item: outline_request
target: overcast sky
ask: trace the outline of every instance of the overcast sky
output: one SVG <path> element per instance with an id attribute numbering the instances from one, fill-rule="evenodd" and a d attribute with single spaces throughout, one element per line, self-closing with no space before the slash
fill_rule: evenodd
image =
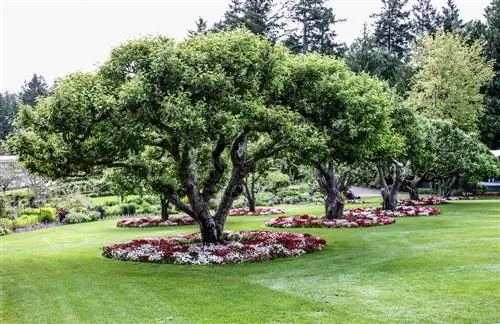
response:
<path id="1" fill-rule="evenodd" d="M 56 78 L 75 71 L 91 71 L 108 57 L 110 49 L 124 41 L 141 35 L 164 34 L 180 40 L 186 35 L 187 30 L 193 28 L 195 19 L 200 16 L 209 21 L 209 25 L 220 19 L 227 7 L 229 0 L 0 0 L 1 23 L 0 28 L 0 91 L 19 91 L 24 81 L 31 78 L 33 73 L 42 74 L 50 85 Z M 354 38 L 359 36 L 364 22 L 369 21 L 369 15 L 379 10 L 381 0 L 330 0 L 329 3 L 338 17 L 348 19 L 337 27 L 340 41 L 351 42 Z M 489 4 L 491 0 L 455 0 L 465 21 L 473 19 L 483 19 L 484 8 Z M 434 5 L 440 8 L 445 4 L 446 0 L 434 0 Z"/>

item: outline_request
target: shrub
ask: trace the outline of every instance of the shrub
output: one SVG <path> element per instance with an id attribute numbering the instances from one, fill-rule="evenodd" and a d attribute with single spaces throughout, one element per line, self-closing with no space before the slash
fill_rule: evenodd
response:
<path id="1" fill-rule="evenodd" d="M 66 208 L 59 208 L 56 214 L 57 219 L 59 222 L 63 222 L 69 212 Z"/>
<path id="2" fill-rule="evenodd" d="M 136 214 L 137 209 L 137 205 L 135 203 L 132 203 L 128 204 L 123 204 L 119 205 L 120 211 L 122 215 L 132 215 Z"/>
<path id="3" fill-rule="evenodd" d="M 39 224 L 39 220 L 38 215 L 23 215 L 19 217 L 13 222 L 13 226 L 16 227 L 22 227 L 32 225 Z"/>
<path id="4" fill-rule="evenodd" d="M 217 202 L 215 200 L 211 200 L 210 199 L 209 204 L 210 209 L 215 210 L 217 207 Z"/>
<path id="5" fill-rule="evenodd" d="M 43 207 L 45 208 L 40 208 L 39 216 L 39 222 L 42 223 L 52 223 L 56 221 L 56 212 L 54 208 L 48 207 Z"/>
<path id="6" fill-rule="evenodd" d="M 114 206 L 119 204 L 119 202 L 115 200 L 106 200 L 105 202 L 104 200 L 104 205 L 107 206 Z"/>
<path id="7" fill-rule="evenodd" d="M 115 216 L 122 215 L 120 205 L 115 205 L 117 206 L 112 206 L 105 209 L 105 211 L 106 215 L 111 216 Z"/>
<path id="8" fill-rule="evenodd" d="M 138 207 L 137 212 L 141 214 L 153 213 L 157 211 L 158 210 L 157 206 L 146 203 L 144 203 L 144 204 Z"/>
<path id="9" fill-rule="evenodd" d="M 64 220 L 64 223 L 67 224 L 72 224 L 88 222 L 92 221 L 92 218 L 85 214 L 72 212 L 68 214 Z"/>
<path id="10" fill-rule="evenodd" d="M 11 233 L 12 229 L 12 221 L 4 218 L 0 218 L 0 236 L 5 235 Z"/>

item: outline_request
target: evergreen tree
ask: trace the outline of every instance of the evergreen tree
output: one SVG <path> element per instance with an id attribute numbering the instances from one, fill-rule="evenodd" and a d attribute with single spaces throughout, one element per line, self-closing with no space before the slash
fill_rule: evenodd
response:
<path id="1" fill-rule="evenodd" d="M 494 60 L 495 77 L 489 85 L 486 92 L 485 101 L 485 112 L 480 121 L 480 128 L 483 142 L 493 149 L 500 149 L 500 0 L 492 0 L 490 4 L 485 11 L 486 27 L 486 54 L 488 58 Z"/>
<path id="2" fill-rule="evenodd" d="M 229 9 L 225 12 L 223 20 L 215 24 L 212 29 L 213 31 L 230 30 L 237 28 L 246 28 L 255 34 L 265 36 L 272 41 L 276 41 L 279 37 L 280 30 L 284 25 L 283 16 L 284 5 L 278 7 L 278 0 L 230 0 Z"/>
<path id="3" fill-rule="evenodd" d="M 286 38 L 284 43 L 295 53 L 317 52 L 332 55 L 342 55 L 345 50 L 345 44 L 340 44 L 335 41 L 337 35 L 334 29 L 334 25 L 344 20 L 338 20 L 333 12 L 333 10 L 325 5 L 326 0 L 299 0 L 291 7 L 289 15 L 291 21 L 296 27 L 291 30 L 290 35 Z"/>
<path id="4" fill-rule="evenodd" d="M 380 47 L 385 49 L 390 53 L 402 59 L 408 51 L 412 37 L 410 32 L 411 26 L 409 18 L 410 12 L 404 9 L 408 1 L 409 0 L 382 0 L 382 8 L 380 12 L 371 16 L 373 18 L 377 19 L 374 24 L 375 28 L 374 35 L 376 44 Z"/>
<path id="5" fill-rule="evenodd" d="M 446 6 L 442 8 L 443 20 L 443 28 L 445 32 L 449 32 L 457 30 L 460 31 L 463 27 L 463 22 L 460 16 L 459 10 L 454 0 L 447 0 Z"/>
<path id="6" fill-rule="evenodd" d="M 16 95 L 11 93 L 6 92 L 3 94 L 0 93 L 0 142 L 7 137 L 7 135 L 11 132 L 13 127 L 12 122 L 16 116 L 18 111 L 18 99 Z"/>
<path id="7" fill-rule="evenodd" d="M 412 30 L 415 36 L 425 34 L 430 35 L 435 33 L 440 23 L 440 18 L 437 9 L 432 5 L 431 0 L 417 0 L 413 6 L 411 11 L 412 17 L 411 23 L 412 25 Z"/>
<path id="8" fill-rule="evenodd" d="M 207 27 L 208 22 L 201 17 L 200 17 L 195 21 L 196 27 L 196 29 L 194 30 L 189 30 L 188 33 L 189 36 L 193 37 L 197 35 L 203 34 L 207 32 L 208 26 Z"/>
<path id="9" fill-rule="evenodd" d="M 33 107 L 36 105 L 36 101 L 38 97 L 47 97 L 50 93 L 49 88 L 43 76 L 34 74 L 32 78 L 29 82 L 25 82 L 22 88 L 20 95 L 20 99 L 23 105 L 28 105 Z"/>
<path id="10" fill-rule="evenodd" d="M 349 67 L 355 72 L 365 72 L 369 74 L 380 78 L 388 82 L 390 86 L 396 89 L 399 94 L 403 95 L 408 89 L 409 82 L 412 72 L 411 67 L 395 56 L 390 54 L 386 49 L 378 47 L 365 22 L 363 29 L 361 38 L 357 38 L 348 49 L 344 58 Z"/>

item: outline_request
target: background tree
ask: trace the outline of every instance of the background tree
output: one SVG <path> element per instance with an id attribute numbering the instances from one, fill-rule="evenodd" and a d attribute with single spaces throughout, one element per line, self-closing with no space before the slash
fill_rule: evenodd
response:
<path id="1" fill-rule="evenodd" d="M 460 32 L 463 27 L 463 21 L 460 17 L 459 10 L 454 0 L 447 0 L 446 6 L 442 7 L 442 12 L 443 28 L 445 32 Z"/>
<path id="2" fill-rule="evenodd" d="M 404 95 L 409 86 L 409 81 L 413 72 L 412 67 L 376 44 L 374 37 L 370 33 L 365 23 L 361 38 L 355 39 L 344 56 L 345 61 L 352 70 L 357 73 L 364 72 L 388 82 L 391 87 L 397 90 L 400 95 Z"/>
<path id="3" fill-rule="evenodd" d="M 486 40 L 487 42 L 485 47 L 486 57 L 494 61 L 494 67 L 495 75 L 493 79 L 488 85 L 485 96 L 485 112 L 480 121 L 480 128 L 482 140 L 492 149 L 496 149 L 500 148 L 500 0 L 492 0 L 489 6 L 485 9 L 486 27 Z"/>
<path id="4" fill-rule="evenodd" d="M 332 8 L 326 6 L 326 0 L 296 0 L 289 10 L 289 20 L 294 27 L 287 33 L 287 37 L 284 41 L 285 45 L 290 48 L 293 52 L 298 53 L 317 52 L 325 54 L 341 56 L 345 50 L 345 44 L 340 44 L 335 41 L 337 35 L 334 29 L 336 24 L 345 20 L 338 20 L 335 15 Z"/>
<path id="5" fill-rule="evenodd" d="M 11 93 L 5 92 L 4 94 L 0 93 L 0 142 L 5 139 L 8 135 L 12 131 L 13 127 L 12 123 L 16 116 L 19 108 L 17 95 Z"/>
<path id="6" fill-rule="evenodd" d="M 431 35 L 435 33 L 440 24 L 440 18 L 439 14 L 437 10 L 432 4 L 431 0 L 417 0 L 415 4 L 412 6 L 411 15 L 411 21 L 412 29 L 414 37 L 417 37 L 422 34 Z"/>
<path id="7" fill-rule="evenodd" d="M 128 42 L 113 50 L 110 58 L 99 70 L 98 74 L 75 74 L 60 81 L 52 96 L 39 102 L 36 110 L 24 108 L 18 119 L 17 133 L 9 139 L 9 145 L 30 170 L 56 177 L 89 173 L 97 167 L 120 166 L 134 152 L 140 153 L 149 147 L 156 147 L 171 157 L 182 189 L 190 202 L 185 205 L 175 191 L 167 197 L 172 204 L 198 221 L 203 243 L 217 243 L 223 240 L 222 234 L 229 210 L 234 200 L 241 192 L 244 178 L 259 161 L 287 149 L 308 154 L 317 151 L 316 143 L 321 143 L 313 128 L 308 126 L 300 115 L 275 102 L 289 73 L 287 50 L 245 31 L 240 30 L 232 33 L 212 33 L 189 39 L 176 45 L 172 40 L 162 37 L 146 38 Z M 223 193 L 214 215 L 210 212 L 209 202 L 221 188 Z M 252 152 L 248 152 L 248 144 L 258 141 L 259 145 Z"/>
<path id="8" fill-rule="evenodd" d="M 480 42 L 476 42 L 470 46 L 457 33 L 446 33 L 439 31 L 434 37 L 424 36 L 419 39 L 412 51 L 412 60 L 418 68 L 418 72 L 413 77 L 408 99 L 408 104 L 430 118 L 452 119 L 458 127 L 467 132 L 475 132 L 478 128 L 478 121 L 484 109 L 484 96 L 481 90 L 493 77 L 492 63 L 483 59 L 483 47 Z"/>
<path id="9" fill-rule="evenodd" d="M 0 188 L 3 195 L 11 185 L 13 185 L 15 181 L 19 179 L 25 172 L 21 165 L 17 161 L 13 161 L 3 162 L 3 160 L 0 164 Z"/>
<path id="10" fill-rule="evenodd" d="M 50 93 L 49 88 L 43 76 L 34 74 L 32 78 L 29 82 L 25 82 L 22 88 L 22 90 L 19 96 L 22 104 L 27 105 L 34 107 L 36 103 L 37 98 L 42 97 L 47 97 Z"/>
<path id="11" fill-rule="evenodd" d="M 188 31 L 188 35 L 192 37 L 195 36 L 206 33 L 208 29 L 208 22 L 204 19 L 201 17 L 200 17 L 195 21 L 196 27 L 196 29 L 194 30 L 190 30 Z"/>
<path id="12" fill-rule="evenodd" d="M 232 30 L 238 28 L 245 28 L 257 35 L 265 36 L 274 43 L 281 35 L 281 30 L 285 24 L 284 19 L 284 11 L 286 3 L 281 2 L 277 0 L 231 0 L 229 4 L 229 9 L 225 12 L 223 20 L 215 24 L 212 29 L 216 31 L 227 30 Z"/>
<path id="13" fill-rule="evenodd" d="M 409 49 L 409 45 L 412 39 L 411 30 L 411 26 L 409 18 L 410 12 L 404 8 L 408 4 L 408 0 L 382 0 L 382 7 L 380 12 L 372 15 L 371 17 L 376 19 L 374 23 L 375 28 L 374 33 L 374 40 L 376 45 L 384 49 L 389 53 L 401 59 L 405 56 Z"/>

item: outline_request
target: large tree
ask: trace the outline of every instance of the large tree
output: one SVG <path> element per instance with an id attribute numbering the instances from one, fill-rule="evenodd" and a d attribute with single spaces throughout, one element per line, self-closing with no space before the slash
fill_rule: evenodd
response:
<path id="1" fill-rule="evenodd" d="M 0 142 L 6 138 L 8 134 L 12 131 L 13 127 L 12 123 L 18 111 L 19 107 L 18 103 L 18 99 L 16 95 L 11 93 L 5 92 L 4 94 L 0 93 Z"/>
<path id="2" fill-rule="evenodd" d="M 349 67 L 356 73 L 364 72 L 382 79 L 388 82 L 391 87 L 395 88 L 400 95 L 404 95 L 408 88 L 410 78 L 413 72 L 411 66 L 402 61 L 398 57 L 393 55 L 383 48 L 378 46 L 365 24 L 360 38 L 355 39 L 345 54 L 344 58 Z"/>
<path id="3" fill-rule="evenodd" d="M 442 21 L 443 19 L 442 25 L 445 32 L 460 32 L 463 27 L 463 21 L 460 17 L 460 13 L 458 8 L 454 0 L 447 0 L 446 6 L 442 7 Z"/>
<path id="4" fill-rule="evenodd" d="M 396 56 L 401 59 L 405 56 L 409 49 L 409 46 L 412 39 L 410 19 L 409 18 L 410 12 L 405 8 L 409 0 L 382 0 L 382 7 L 379 13 L 373 14 L 371 17 L 376 19 L 374 23 L 375 28 L 374 33 L 375 42 L 379 47 L 383 48 L 391 54 Z"/>
<path id="5" fill-rule="evenodd" d="M 45 97 L 49 95 L 50 91 L 48 86 L 43 76 L 34 74 L 30 81 L 25 81 L 24 86 L 23 84 L 22 90 L 19 96 L 22 104 L 32 106 L 32 107 L 36 105 L 37 98 L 41 97 Z"/>
<path id="6" fill-rule="evenodd" d="M 335 24 L 344 20 L 338 20 L 331 7 L 328 7 L 325 0 L 296 0 L 289 10 L 289 18 L 292 24 L 292 28 L 284 42 L 293 52 L 298 53 L 317 52 L 325 54 L 341 56 L 345 49 L 345 44 L 337 43 L 336 39 Z"/>
<path id="7" fill-rule="evenodd" d="M 486 105 L 485 112 L 480 122 L 480 128 L 483 141 L 491 148 L 496 149 L 500 148 L 500 0 L 492 0 L 490 5 L 485 9 L 486 27 L 486 56 L 490 59 L 494 60 L 494 64 L 495 76 L 488 86 L 485 97 L 485 101 Z"/>
<path id="8" fill-rule="evenodd" d="M 371 77 L 366 74 L 355 74 L 341 61 L 314 54 L 299 55 L 290 62 L 293 67 L 290 81 L 284 98 L 288 104 L 303 115 L 322 132 L 327 139 L 327 149 L 308 156 L 302 155 L 296 157 L 304 163 L 314 167 L 316 171 L 318 183 L 324 196 L 325 206 L 325 217 L 330 219 L 342 217 L 344 203 L 341 195 L 342 191 L 348 184 L 348 179 L 353 165 L 364 160 L 369 153 L 384 143 L 391 126 L 390 115 L 395 106 L 395 96 L 388 88 L 384 82 Z"/>
<path id="9" fill-rule="evenodd" d="M 418 67 L 418 72 L 413 76 L 411 88 L 408 99 L 409 105 L 416 108 L 429 118 L 452 119 L 457 126 L 465 131 L 474 132 L 478 130 L 478 121 L 484 109 L 482 89 L 493 78 L 492 62 L 483 59 L 483 45 L 478 41 L 469 46 L 461 36 L 455 33 L 446 33 L 441 30 L 434 36 L 423 36 L 416 43 L 412 50 L 413 63 Z"/>
<path id="10" fill-rule="evenodd" d="M 414 36 L 418 36 L 424 34 L 431 35 L 435 33 L 440 24 L 440 17 L 438 12 L 436 8 L 432 5 L 431 0 L 417 0 L 415 4 L 412 6 L 411 15 L 411 23 L 412 29 Z"/>
<path id="11" fill-rule="evenodd" d="M 35 110 L 25 106 L 18 119 L 19 128 L 9 140 L 9 145 L 29 170 L 53 177 L 90 174 L 96 167 L 120 166 L 132 155 L 154 146 L 170 156 L 179 179 L 181 188 L 187 195 L 190 204 L 184 204 L 175 191 L 169 192 L 168 200 L 180 210 L 194 217 L 199 223 L 203 243 L 222 242 L 225 222 L 234 199 L 241 193 L 244 178 L 259 161 L 287 149 L 308 155 L 319 150 L 314 144 L 322 142 L 301 116 L 279 102 L 290 68 L 286 63 L 290 59 L 286 50 L 248 32 L 241 30 L 227 33 L 211 33 L 184 41 L 176 45 L 172 40 L 162 37 L 140 39 L 128 42 L 113 50 L 110 58 L 99 70 L 97 75 L 77 73 L 60 81 L 51 97 L 40 100 Z M 208 203 L 221 188 L 222 194 L 217 210 L 212 216 Z M 260 143 L 250 152 L 247 147 L 254 142 Z"/>

